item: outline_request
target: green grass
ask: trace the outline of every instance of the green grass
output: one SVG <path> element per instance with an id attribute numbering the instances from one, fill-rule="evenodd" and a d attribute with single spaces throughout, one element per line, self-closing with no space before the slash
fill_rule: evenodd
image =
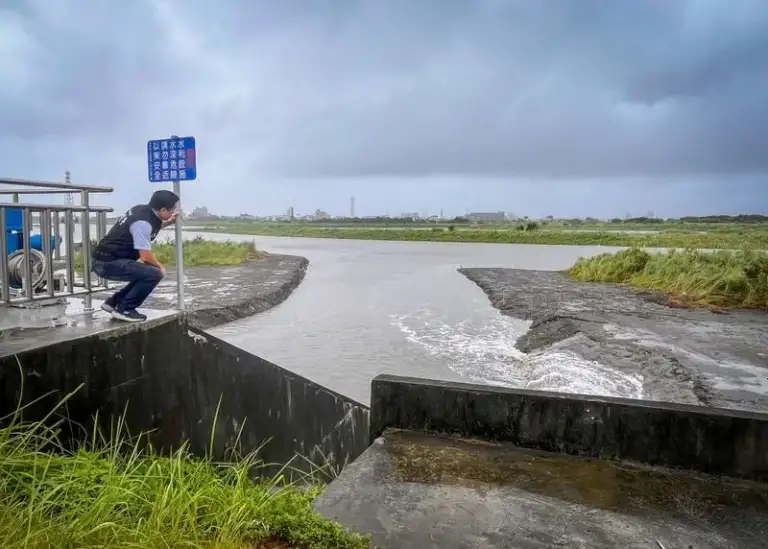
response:
<path id="1" fill-rule="evenodd" d="M 257 250 L 253 242 L 216 242 L 198 237 L 193 240 L 183 240 L 184 265 L 189 266 L 222 265 L 239 265 L 264 253 Z M 170 242 L 160 242 L 153 245 L 153 251 L 162 265 L 176 265 L 176 253 L 175 242 Z"/>
<path id="2" fill-rule="evenodd" d="M 650 253 L 642 249 L 632 248 L 613 254 L 603 254 L 589 258 L 581 258 L 568 272 L 574 278 L 581 281 L 627 284 L 638 289 L 659 290 L 668 294 L 672 302 L 687 305 L 768 309 L 768 254 L 758 251 L 747 250 L 706 252 L 694 250 L 670 251 L 666 253 Z"/>
<path id="3" fill-rule="evenodd" d="M 237 265 L 266 254 L 264 252 L 257 250 L 253 242 L 217 242 L 197 237 L 190 240 L 183 240 L 183 246 L 184 262 L 185 266 Z M 176 262 L 176 250 L 174 241 L 158 242 L 153 245 L 153 251 L 160 262 L 165 266 L 174 266 Z M 74 257 L 75 269 L 83 270 L 82 255 L 78 252 Z M 91 246 L 95 246 L 95 241 Z"/>
<path id="4" fill-rule="evenodd" d="M 288 483 L 282 475 L 254 482 L 251 475 L 261 464 L 254 453 L 224 465 L 192 456 L 184 447 L 165 457 L 145 448 L 139 439 L 130 440 L 122 434 L 123 426 L 118 422 L 111 437 L 94 436 L 83 448 L 72 452 L 59 443 L 55 429 L 39 423 L 23 423 L 14 418 L 0 430 L 0 546 L 4 549 L 155 549 L 256 549 L 262 547 L 278 547 L 302 549 L 362 549 L 370 547 L 367 538 L 348 532 L 336 523 L 323 518 L 312 509 L 312 501 L 321 490 L 318 484 L 300 485 Z M 268 542 L 282 542 L 286 545 L 269 545 Z"/>
<path id="5" fill-rule="evenodd" d="M 661 232 L 653 234 L 635 234 L 593 230 L 575 231 L 509 228 L 424 227 L 414 228 L 390 227 L 325 227 L 303 223 L 241 224 L 232 223 L 219 226 L 200 229 L 209 232 L 279 236 L 373 240 L 499 243 L 557 245 L 603 245 L 637 247 L 742 249 L 746 247 L 762 249 L 768 249 L 768 228 L 742 228 L 738 230 L 720 230 L 685 232 Z"/>

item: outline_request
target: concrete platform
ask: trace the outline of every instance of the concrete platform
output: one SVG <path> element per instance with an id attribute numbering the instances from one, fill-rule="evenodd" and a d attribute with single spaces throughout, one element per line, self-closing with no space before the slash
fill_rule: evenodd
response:
<path id="1" fill-rule="evenodd" d="M 478 548 L 532 549 L 555 548 L 689 549 L 764 548 L 768 546 L 768 485 L 599 460 L 592 460 L 519 449 L 509 446 L 391 430 L 378 439 L 330 485 L 315 505 L 323 515 L 338 520 L 349 529 L 371 534 L 378 549 L 467 549 Z"/>
<path id="2" fill-rule="evenodd" d="M 135 328 L 138 323 L 129 323 L 112 319 L 111 315 L 99 309 L 103 300 L 93 299 L 94 312 L 84 312 L 82 300 L 70 298 L 54 322 L 46 317 L 47 321 L 38 327 L 27 327 L 23 329 L 11 329 L 0 331 L 0 358 L 20 353 L 59 342 L 77 339 L 93 335 L 115 332 L 129 328 Z M 153 326 L 159 321 L 180 313 L 172 310 L 164 310 L 142 309 L 143 313 L 147 315 L 148 321 L 139 324 L 147 329 Z"/>

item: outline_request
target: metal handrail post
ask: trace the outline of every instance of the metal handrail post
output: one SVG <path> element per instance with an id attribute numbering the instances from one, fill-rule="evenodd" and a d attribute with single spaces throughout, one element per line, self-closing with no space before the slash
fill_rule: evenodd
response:
<path id="1" fill-rule="evenodd" d="M 32 270 L 31 251 L 30 238 L 32 226 L 31 219 L 31 209 L 26 207 L 22 209 L 23 214 L 22 223 L 24 232 L 23 237 L 24 267 L 24 271 L 23 286 L 27 300 L 33 300 L 34 292 Z"/>
<path id="2" fill-rule="evenodd" d="M 98 239 L 99 243 L 107 233 L 107 221 L 106 212 L 97 212 L 97 229 Z M 100 278 L 100 286 L 104 287 L 105 289 L 109 287 L 109 281 L 105 278 Z"/>
<path id="3" fill-rule="evenodd" d="M 4 207 L 0 207 L 0 296 L 2 303 L 10 303 L 10 298 L 9 279 L 7 251 L 7 235 L 6 214 L 6 210 Z"/>
<path id="4" fill-rule="evenodd" d="M 102 212 L 97 212 L 95 217 L 96 227 L 96 239 L 97 243 L 103 239 L 104 235 L 104 228 L 102 224 Z M 96 279 L 98 286 L 103 286 L 104 279 L 97 275 Z"/>
<path id="5" fill-rule="evenodd" d="M 58 211 L 52 211 L 53 219 L 54 249 L 54 257 L 57 261 L 61 259 L 61 239 L 60 220 Z"/>
<path id="6" fill-rule="evenodd" d="M 90 222 L 89 197 L 89 191 L 83 190 L 81 193 L 81 205 L 87 209 L 83 212 L 82 223 L 82 246 L 81 250 L 83 263 L 83 280 L 86 291 L 84 302 L 84 308 L 87 312 L 93 310 L 92 304 L 91 287 L 91 264 Z"/>
<path id="7" fill-rule="evenodd" d="M 74 293 L 74 227 L 73 214 L 72 210 L 67 210 L 65 213 L 65 228 L 66 236 L 65 240 L 66 246 L 66 275 L 67 291 L 70 295 Z"/>
<path id="8" fill-rule="evenodd" d="M 51 242 L 51 211 L 46 209 L 41 212 L 40 217 L 43 252 L 45 262 L 47 266 L 46 273 L 46 289 L 49 297 L 54 297 L 53 257 Z"/>

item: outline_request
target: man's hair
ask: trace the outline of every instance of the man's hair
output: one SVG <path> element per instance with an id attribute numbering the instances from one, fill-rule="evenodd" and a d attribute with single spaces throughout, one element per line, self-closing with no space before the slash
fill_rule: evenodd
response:
<path id="1" fill-rule="evenodd" d="M 168 190 L 159 190 L 154 192 L 149 202 L 150 207 L 155 210 L 160 210 L 164 208 L 168 210 L 171 210 L 175 208 L 179 201 L 179 197 L 174 193 Z"/>

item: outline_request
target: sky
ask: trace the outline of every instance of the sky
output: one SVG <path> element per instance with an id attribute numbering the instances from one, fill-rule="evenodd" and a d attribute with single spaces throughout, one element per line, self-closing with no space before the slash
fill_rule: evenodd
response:
<path id="1" fill-rule="evenodd" d="M 354 194 L 357 215 L 418 213 L 456 215 L 471 211 L 504 211 L 536 217 L 655 215 L 664 217 L 719 213 L 768 213 L 768 2 L 762 0 L 220 0 L 0 0 L 0 177 L 60 180 L 67 169 L 76 183 L 113 186 L 115 193 L 95 200 L 120 210 L 145 201 L 154 190 L 171 186 L 147 181 L 146 141 L 176 134 L 197 139 L 198 180 L 181 185 L 184 209 L 203 205 L 218 214 L 279 214 L 292 205 L 300 215 L 321 209 L 337 215 L 347 214 Z"/>

